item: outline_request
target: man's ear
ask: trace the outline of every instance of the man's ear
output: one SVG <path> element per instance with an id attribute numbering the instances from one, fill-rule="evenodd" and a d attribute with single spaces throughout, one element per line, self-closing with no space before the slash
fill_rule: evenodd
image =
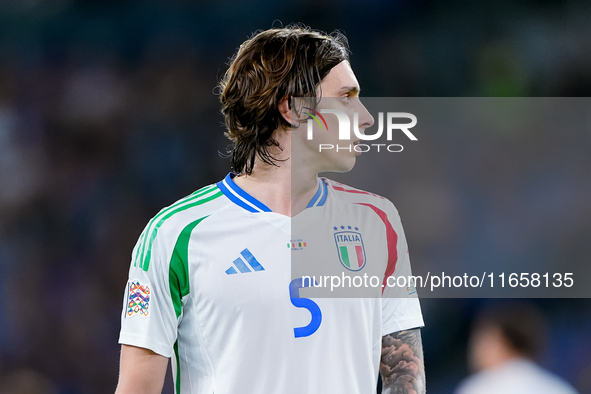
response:
<path id="1" fill-rule="evenodd" d="M 280 100 L 278 108 L 281 115 L 286 122 L 293 126 L 292 118 L 292 114 L 294 115 L 296 114 L 292 112 L 291 103 L 291 97 L 287 96 L 285 96 Z"/>
<path id="2" fill-rule="evenodd" d="M 297 129 L 308 117 L 302 114 L 302 108 L 306 107 L 307 101 L 302 101 L 305 99 L 299 98 L 294 98 L 289 96 L 285 96 L 280 100 L 278 108 L 281 115 L 291 126 L 291 128 Z M 315 106 L 311 102 L 308 106 Z M 312 98 L 307 100 L 313 100 Z"/>

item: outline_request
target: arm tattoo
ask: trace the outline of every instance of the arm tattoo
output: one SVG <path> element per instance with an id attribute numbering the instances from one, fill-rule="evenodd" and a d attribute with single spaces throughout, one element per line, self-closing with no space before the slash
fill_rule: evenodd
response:
<path id="1" fill-rule="evenodd" d="M 380 370 L 383 384 L 382 394 L 425 394 L 425 375 L 422 345 L 420 329 L 416 328 L 411 330 L 402 331 L 383 336 L 382 341 L 382 346 Z"/>

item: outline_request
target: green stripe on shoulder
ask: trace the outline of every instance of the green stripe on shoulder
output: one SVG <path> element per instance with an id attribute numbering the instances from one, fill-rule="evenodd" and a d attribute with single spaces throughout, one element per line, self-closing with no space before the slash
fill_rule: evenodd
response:
<path id="1" fill-rule="evenodd" d="M 171 258 L 169 269 L 169 278 L 171 297 L 177 318 L 179 318 L 182 312 L 182 298 L 190 293 L 190 287 L 188 269 L 188 255 L 189 243 L 192 232 L 197 225 L 207 217 L 207 216 L 190 223 L 184 228 L 178 237 Z"/>
<path id="2" fill-rule="evenodd" d="M 138 260 L 135 261 L 134 266 L 139 260 L 139 265 L 144 271 L 148 271 L 150 263 L 153 243 L 157 236 L 159 228 L 163 225 L 165 221 L 174 215 L 185 210 L 201 205 L 221 197 L 224 194 L 216 187 L 209 190 L 206 193 L 187 200 L 183 204 L 179 204 L 173 209 L 168 209 L 163 211 L 154 218 L 158 220 L 154 224 L 151 229 L 148 229 L 149 235 L 146 235 L 146 239 L 142 247 L 146 252 L 139 252 Z"/>
<path id="3" fill-rule="evenodd" d="M 148 235 L 153 231 L 154 227 L 161 217 L 177 208 L 181 205 L 199 198 L 218 188 L 213 184 L 200 189 L 188 196 L 183 198 L 170 206 L 162 209 L 157 215 L 152 218 L 140 236 L 139 246 L 134 257 L 134 266 L 137 266 L 138 262 L 142 266 Z"/>

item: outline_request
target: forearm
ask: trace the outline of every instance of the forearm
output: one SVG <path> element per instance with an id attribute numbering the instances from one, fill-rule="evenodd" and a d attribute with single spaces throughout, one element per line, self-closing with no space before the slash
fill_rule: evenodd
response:
<path id="1" fill-rule="evenodd" d="M 118 386 L 115 394 L 161 394 L 169 359 L 155 353 L 150 350 L 131 346 L 123 345 L 121 353 L 120 374 Z"/>
<path id="2" fill-rule="evenodd" d="M 423 394 L 426 392 L 424 363 L 420 330 L 419 328 L 385 335 L 382 339 L 382 350 L 380 370 L 382 378 L 382 394 Z"/>

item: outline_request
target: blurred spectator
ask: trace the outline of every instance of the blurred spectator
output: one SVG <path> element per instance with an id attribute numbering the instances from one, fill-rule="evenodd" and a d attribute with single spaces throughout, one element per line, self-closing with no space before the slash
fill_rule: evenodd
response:
<path id="1" fill-rule="evenodd" d="M 3 394 L 54 394 L 58 392 L 54 384 L 45 376 L 33 370 L 27 369 L 18 369 L 0 379 L 0 392 Z"/>
<path id="2" fill-rule="evenodd" d="M 544 318 L 540 310 L 531 304 L 519 303 L 514 304 L 506 302 L 485 310 L 475 321 L 469 345 L 469 357 L 472 368 L 479 371 L 463 382 L 455 393 L 460 394 L 576 394 L 576 390 L 561 379 L 537 365 L 533 360 L 540 352 L 544 339 Z"/>

